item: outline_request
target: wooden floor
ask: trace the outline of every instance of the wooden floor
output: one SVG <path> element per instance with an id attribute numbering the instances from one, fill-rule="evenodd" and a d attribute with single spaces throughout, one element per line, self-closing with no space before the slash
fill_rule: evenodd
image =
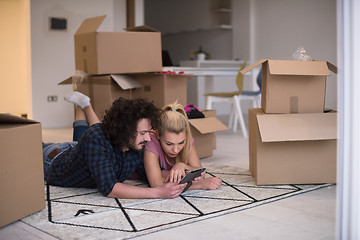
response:
<path id="1" fill-rule="evenodd" d="M 170 239 L 182 239 L 269 239 L 285 240 L 294 239 L 310 239 L 314 240 L 335 239 L 335 220 L 336 186 L 326 188 L 303 194 L 276 202 L 240 212 L 226 215 L 158 232 L 137 238 L 138 239 Z M 229 130 L 217 133 L 217 147 L 212 157 L 203 158 L 202 162 L 236 166 L 243 168 L 248 169 L 248 140 L 242 137 L 240 132 L 234 132 Z M 20 221 L 17 221 L 0 229 L 0 240 L 47 239 L 57 239 Z M 55 142 L 70 141 L 72 137 L 72 129 L 47 129 L 43 131 L 43 138 L 44 142 Z"/>

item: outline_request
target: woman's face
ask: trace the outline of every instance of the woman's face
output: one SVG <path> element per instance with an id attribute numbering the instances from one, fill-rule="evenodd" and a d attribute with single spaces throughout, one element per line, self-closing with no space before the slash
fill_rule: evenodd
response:
<path id="1" fill-rule="evenodd" d="M 184 148 L 185 144 L 186 135 L 185 131 L 181 132 L 178 134 L 170 132 L 166 130 L 165 129 L 163 136 L 158 137 L 162 148 L 165 153 L 168 157 L 173 158 L 177 156 L 180 151 Z"/>

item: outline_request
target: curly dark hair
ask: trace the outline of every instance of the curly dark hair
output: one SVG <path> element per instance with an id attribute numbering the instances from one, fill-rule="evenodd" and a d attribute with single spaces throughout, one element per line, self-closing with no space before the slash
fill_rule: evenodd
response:
<path id="1" fill-rule="evenodd" d="M 110 109 L 105 111 L 105 115 L 103 121 L 103 129 L 108 140 L 114 145 L 122 147 L 129 147 L 130 139 L 135 140 L 137 135 L 137 125 L 140 119 L 149 119 L 151 123 L 151 127 L 154 129 L 157 129 L 159 122 L 159 109 L 152 103 L 140 98 L 138 99 L 130 100 L 121 97 L 115 101 Z"/>

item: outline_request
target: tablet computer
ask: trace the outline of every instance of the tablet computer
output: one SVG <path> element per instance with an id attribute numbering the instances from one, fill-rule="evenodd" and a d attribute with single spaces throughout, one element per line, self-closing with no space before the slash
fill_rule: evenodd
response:
<path id="1" fill-rule="evenodd" d="M 198 169 L 190 170 L 180 182 L 179 184 L 182 184 L 187 183 L 187 185 L 183 191 L 183 192 L 187 190 L 191 185 L 193 180 L 201 175 L 201 173 L 205 171 L 207 169 L 205 168 L 200 168 Z"/>

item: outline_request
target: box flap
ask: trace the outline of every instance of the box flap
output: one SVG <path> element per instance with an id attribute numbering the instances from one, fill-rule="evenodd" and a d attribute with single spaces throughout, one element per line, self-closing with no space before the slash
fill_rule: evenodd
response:
<path id="1" fill-rule="evenodd" d="M 257 115 L 257 119 L 262 142 L 270 142 L 293 141 L 318 140 L 337 139 L 337 113 L 305 113 L 303 114 L 265 114 Z"/>
<path id="2" fill-rule="evenodd" d="M 112 75 L 114 74 L 110 75 L 113 80 L 124 90 L 126 90 L 136 88 L 142 88 L 142 85 L 132 77 L 128 75 Z"/>
<path id="3" fill-rule="evenodd" d="M 6 123 L 16 124 L 33 123 L 38 123 L 37 121 L 29 119 L 27 119 L 20 117 L 7 113 L 0 113 L 0 122 L 1 124 Z"/>
<path id="4" fill-rule="evenodd" d="M 96 32 L 99 27 L 105 18 L 107 16 L 105 15 L 101 16 L 100 16 L 92 18 L 85 19 L 82 23 L 78 29 L 75 34 L 76 35 L 93 32 Z"/>
<path id="5" fill-rule="evenodd" d="M 227 130 L 228 128 L 220 121 L 217 118 L 213 117 L 209 117 L 207 118 L 189 119 L 190 124 L 195 128 L 201 133 L 203 134 L 210 133 L 218 131 Z"/>
<path id="6" fill-rule="evenodd" d="M 65 80 L 59 83 L 58 84 L 58 85 L 62 85 L 71 84 L 73 83 L 72 78 L 73 77 L 70 77 Z"/>
<path id="7" fill-rule="evenodd" d="M 159 31 L 151 27 L 145 25 L 141 25 L 141 26 L 130 27 L 123 29 L 130 32 L 159 32 Z"/>
<path id="8" fill-rule="evenodd" d="M 268 60 L 270 74 L 277 75 L 294 75 L 317 76 L 326 76 L 330 75 L 330 73 L 328 67 L 327 62 L 323 61 L 308 61 L 288 60 Z"/>
<path id="9" fill-rule="evenodd" d="M 249 71 L 261 64 L 265 63 L 263 62 L 269 61 L 266 59 L 262 59 L 258 61 L 247 67 L 240 71 L 240 73 L 244 74 Z"/>
<path id="10" fill-rule="evenodd" d="M 142 88 L 142 85 L 136 80 L 132 77 L 128 75 L 120 75 L 112 74 L 110 75 L 112 79 L 113 80 L 124 90 L 126 90 L 136 88 Z M 70 77 L 65 80 L 57 84 L 60 85 L 73 84 L 73 80 L 72 77 Z"/>
<path id="11" fill-rule="evenodd" d="M 327 63 L 329 70 L 336 74 L 337 74 L 338 70 L 336 66 L 329 62 L 327 62 Z"/>

